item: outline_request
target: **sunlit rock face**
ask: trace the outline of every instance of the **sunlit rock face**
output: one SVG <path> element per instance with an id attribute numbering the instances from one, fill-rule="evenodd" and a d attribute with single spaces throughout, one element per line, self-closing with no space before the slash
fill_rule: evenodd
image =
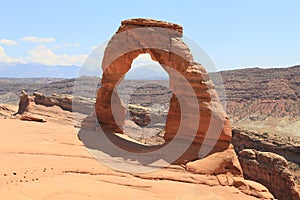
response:
<path id="1" fill-rule="evenodd" d="M 101 83 L 102 87 L 98 90 L 96 104 L 96 114 L 102 129 L 112 133 L 124 133 L 123 128 L 126 112 L 125 107 L 114 88 L 122 81 L 126 73 L 130 70 L 132 62 L 138 55 L 147 53 L 164 68 L 169 75 L 170 88 L 172 93 L 165 129 L 164 137 L 166 144 L 172 140 L 176 136 L 183 140 L 190 140 L 192 144 L 177 162 L 185 162 L 197 159 L 204 156 L 199 153 L 201 148 L 208 148 L 206 155 L 210 153 L 219 152 L 232 148 L 230 144 L 231 136 L 231 127 L 227 116 L 221 104 L 214 86 L 204 66 L 194 61 L 190 49 L 182 40 L 183 29 L 180 25 L 151 19 L 139 19 L 141 18 L 122 21 L 120 26 L 107 45 L 102 62 L 103 73 Z"/>

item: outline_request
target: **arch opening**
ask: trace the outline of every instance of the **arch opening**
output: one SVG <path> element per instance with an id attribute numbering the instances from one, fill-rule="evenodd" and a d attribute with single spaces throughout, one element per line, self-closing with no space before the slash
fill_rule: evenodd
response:
<path id="1" fill-rule="evenodd" d="M 138 142 L 148 145 L 159 145 L 164 143 L 164 130 L 166 123 L 172 93 L 169 87 L 169 75 L 161 65 L 157 61 L 153 61 L 149 53 L 141 53 L 132 62 L 130 69 L 126 73 L 123 80 L 118 84 L 117 91 L 118 95 L 124 104 L 126 108 L 125 124 L 123 126 L 124 134 Z"/>

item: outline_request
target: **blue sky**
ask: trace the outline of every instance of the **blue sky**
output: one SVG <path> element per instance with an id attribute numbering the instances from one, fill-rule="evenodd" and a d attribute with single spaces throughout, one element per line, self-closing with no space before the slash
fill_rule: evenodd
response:
<path id="1" fill-rule="evenodd" d="M 184 28 L 184 34 L 203 47 L 215 63 L 219 70 L 257 66 L 262 67 L 280 67 L 300 64 L 300 19 L 299 15 L 300 1 L 296 0 L 289 0 L 285 1 L 273 0 L 232 1 L 228 0 L 210 1 L 167 1 L 157 0 L 149 1 L 104 1 L 88 0 L 84 1 L 54 0 L 48 1 L 32 0 L 20 1 L 14 0 L 6 1 L 2 0 L 0 10 L 0 62 L 39 62 L 52 65 L 60 64 L 67 65 L 80 65 L 96 46 L 106 41 L 114 34 L 123 19 L 140 17 L 153 18 L 181 24 Z"/>

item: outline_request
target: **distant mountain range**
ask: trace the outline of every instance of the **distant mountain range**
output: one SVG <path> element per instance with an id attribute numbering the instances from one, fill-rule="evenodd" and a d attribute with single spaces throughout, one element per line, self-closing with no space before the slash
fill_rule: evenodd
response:
<path id="1" fill-rule="evenodd" d="M 132 80 L 165 80 L 169 78 L 167 73 L 160 65 L 156 65 L 155 64 L 151 65 L 144 65 L 139 67 L 133 68 L 126 74 L 125 79 Z"/>
<path id="2" fill-rule="evenodd" d="M 25 63 L 27 64 L 19 63 L 0 63 L 0 77 L 13 78 L 40 78 L 44 77 L 61 78 L 71 78 L 76 77 L 80 67 L 75 65 L 69 66 L 59 66 L 61 65 L 51 66 L 38 63 Z"/>
<path id="3" fill-rule="evenodd" d="M 47 77 L 56 78 L 73 78 L 77 77 L 80 71 L 80 75 L 87 75 L 94 76 L 99 73 L 99 69 L 96 73 L 92 70 L 85 69 L 81 70 L 80 66 L 74 66 L 76 65 L 69 66 L 65 66 L 57 65 L 53 66 L 36 63 L 25 63 L 27 64 L 19 63 L 0 63 L 0 77 L 5 78 L 43 78 Z M 139 67 L 133 68 L 126 74 L 125 79 L 134 80 L 134 79 L 145 80 L 161 80 L 168 79 L 168 75 L 160 65 L 144 65 Z"/>

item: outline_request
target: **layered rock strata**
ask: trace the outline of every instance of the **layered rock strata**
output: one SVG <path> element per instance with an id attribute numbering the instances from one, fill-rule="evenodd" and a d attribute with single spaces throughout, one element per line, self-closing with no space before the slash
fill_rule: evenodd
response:
<path id="1" fill-rule="evenodd" d="M 292 139 L 291 137 L 286 137 L 264 133 L 259 133 L 254 131 L 235 128 L 232 131 L 232 142 L 237 153 L 238 152 L 244 149 L 254 149 L 260 151 L 266 151 L 275 153 L 280 155 L 284 157 L 289 161 L 296 162 L 294 163 L 300 164 L 300 147 L 299 142 L 300 142 L 299 138 Z"/>
<path id="2" fill-rule="evenodd" d="M 85 114 L 90 114 L 93 112 L 94 108 L 94 101 L 84 98 L 75 98 L 75 97 L 71 95 L 61 94 L 54 94 L 50 96 L 47 96 L 43 94 L 38 92 L 34 92 L 32 96 L 28 95 L 23 89 L 20 96 L 19 107 L 18 112 L 15 114 L 22 114 L 27 110 L 30 105 L 30 102 L 33 102 L 37 105 L 42 105 L 48 107 L 57 106 L 64 110 L 77 112 Z M 76 104 L 76 106 L 73 106 L 73 105 L 74 100 Z"/>
<path id="3" fill-rule="evenodd" d="M 214 152 L 221 152 L 230 148 L 231 132 L 231 127 L 227 116 L 223 109 L 214 86 L 205 68 L 200 64 L 195 62 L 189 48 L 182 40 L 182 27 L 176 24 L 149 19 L 130 19 L 122 22 L 117 32 L 111 39 L 106 47 L 102 63 L 103 73 L 101 83 L 101 88 L 98 90 L 96 102 L 96 115 L 101 126 L 105 131 L 113 133 L 123 133 L 122 127 L 125 121 L 125 107 L 114 88 L 123 80 L 124 76 L 129 70 L 133 61 L 138 55 L 148 53 L 154 61 L 159 62 L 169 75 L 170 79 L 170 87 L 172 94 L 165 130 L 164 138 L 167 143 L 171 141 L 175 136 L 179 136 L 183 140 L 192 141 L 192 144 L 183 156 L 182 162 L 194 160 Z M 207 152 L 200 152 L 201 146 L 207 148 Z"/>
<path id="4" fill-rule="evenodd" d="M 268 188 L 273 195 L 280 200 L 300 200 L 300 194 L 295 182 L 294 177 L 291 173 L 288 168 L 288 164 L 287 160 L 283 157 L 279 155 L 269 152 L 262 152 L 250 149 L 246 149 L 239 152 L 239 159 L 244 173 L 244 177 L 258 182 L 268 187 Z"/>

